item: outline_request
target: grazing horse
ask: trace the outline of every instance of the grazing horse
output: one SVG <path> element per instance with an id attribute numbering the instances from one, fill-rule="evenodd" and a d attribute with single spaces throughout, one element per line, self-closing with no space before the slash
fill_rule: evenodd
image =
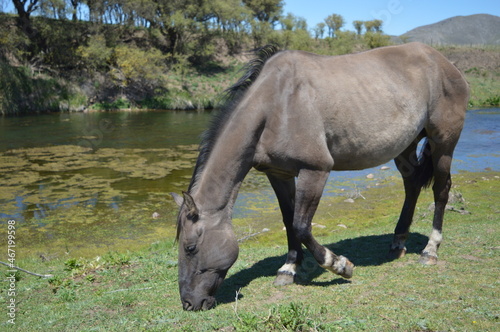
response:
<path id="1" fill-rule="evenodd" d="M 433 183 L 435 206 L 432 232 L 420 258 L 423 264 L 436 264 L 437 251 L 442 239 L 442 222 L 451 184 L 450 171 L 452 156 L 463 126 L 469 94 L 468 84 L 459 70 L 437 51 L 421 43 L 411 43 L 400 46 L 391 46 L 356 54 L 330 57 L 299 51 L 277 51 L 276 47 L 268 46 L 258 50 L 258 57 L 247 65 L 245 75 L 228 90 L 227 100 L 203 138 L 193 176 L 187 192 L 173 197 L 180 208 L 177 224 L 177 238 L 179 246 L 178 269 L 180 295 L 184 310 L 210 309 L 215 303 L 215 293 L 238 256 L 238 246 L 231 222 L 233 207 L 242 181 L 252 167 L 266 174 L 277 196 L 287 234 L 288 252 L 285 264 L 278 270 L 275 285 L 293 284 L 297 268 L 303 259 L 302 243 L 310 251 L 320 266 L 346 278 L 351 278 L 354 265 L 344 256 L 337 255 L 317 242 L 311 232 L 311 224 L 330 171 L 358 170 L 377 166 L 393 159 L 404 180 L 405 200 L 390 249 L 393 258 L 405 255 L 405 245 L 420 189 Z M 417 153 L 417 144 L 425 138 L 421 153 Z"/>

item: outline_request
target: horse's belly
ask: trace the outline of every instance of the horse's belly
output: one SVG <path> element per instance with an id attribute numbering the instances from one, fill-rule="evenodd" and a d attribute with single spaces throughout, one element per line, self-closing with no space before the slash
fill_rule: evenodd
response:
<path id="1" fill-rule="evenodd" d="M 401 151 L 398 153 L 393 153 L 377 154 L 379 155 L 366 153 L 367 154 L 358 154 L 354 157 L 352 156 L 350 157 L 342 154 L 336 153 L 332 153 L 334 160 L 334 165 L 332 170 L 358 170 L 370 168 L 386 163 L 390 161 L 396 157 Z"/>
<path id="2" fill-rule="evenodd" d="M 417 137 L 423 128 L 423 124 L 416 123 L 411 126 L 384 127 L 384 130 L 373 131 L 373 127 L 368 131 L 355 131 L 342 137 L 337 137 L 333 136 L 330 142 L 330 150 L 334 163 L 333 170 L 356 170 L 374 167 L 389 162 L 405 150 Z"/>

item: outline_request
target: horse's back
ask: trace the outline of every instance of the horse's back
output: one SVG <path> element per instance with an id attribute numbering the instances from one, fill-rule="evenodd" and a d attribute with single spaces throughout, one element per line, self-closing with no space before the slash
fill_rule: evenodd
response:
<path id="1" fill-rule="evenodd" d="M 457 123 L 463 120 L 468 94 L 467 84 L 459 71 L 442 55 L 430 47 L 419 43 L 382 48 L 357 54 L 329 57 L 298 51 L 285 51 L 270 59 L 262 71 L 255 95 L 264 99 L 268 116 L 258 156 L 266 156 L 270 163 L 286 155 L 286 161 L 307 162 L 318 165 L 333 162 L 331 166 L 335 170 L 361 169 L 374 166 L 391 160 L 404 150 L 429 124 L 429 118 L 450 118 Z"/>

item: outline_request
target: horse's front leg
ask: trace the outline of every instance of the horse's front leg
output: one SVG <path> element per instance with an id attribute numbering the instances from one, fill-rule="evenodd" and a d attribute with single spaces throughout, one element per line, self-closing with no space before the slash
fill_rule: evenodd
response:
<path id="1" fill-rule="evenodd" d="M 294 280 L 298 266 L 300 265 L 303 257 L 303 253 L 301 244 L 295 233 L 293 226 L 293 222 L 295 202 L 295 182 L 294 178 L 284 179 L 274 176 L 271 174 L 267 174 L 269 180 L 274 190 L 278 200 L 283 219 L 286 229 L 288 244 L 288 252 L 286 262 L 278 271 L 274 284 L 278 286 L 282 286 L 292 284 Z"/>
<path id="2" fill-rule="evenodd" d="M 319 264 L 322 267 L 345 278 L 351 278 L 354 266 L 348 259 L 343 256 L 338 256 L 328 249 L 317 242 L 314 238 L 311 231 L 311 222 L 319 203 L 329 172 L 303 169 L 299 173 L 296 192 L 293 225 L 294 231 L 301 243 L 305 245 Z"/>

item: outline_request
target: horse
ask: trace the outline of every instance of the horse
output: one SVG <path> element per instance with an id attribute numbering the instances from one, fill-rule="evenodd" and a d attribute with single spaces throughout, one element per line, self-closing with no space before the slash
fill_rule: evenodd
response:
<path id="1" fill-rule="evenodd" d="M 469 87 L 461 72 L 438 51 L 421 43 L 388 46 L 350 55 L 326 56 L 300 51 L 279 51 L 275 46 L 266 46 L 258 50 L 256 58 L 247 64 L 244 75 L 227 91 L 227 98 L 204 135 L 189 187 L 182 195 L 172 194 L 179 208 L 177 221 L 178 263 L 178 279 L 181 302 L 184 310 L 205 310 L 214 307 L 216 291 L 238 256 L 238 243 L 232 228 L 232 211 L 241 183 L 252 167 L 265 173 L 277 197 L 286 230 L 288 251 L 284 265 L 278 270 L 274 285 L 291 285 L 303 258 L 303 244 L 308 249 L 320 266 L 345 278 L 352 277 L 354 264 L 345 257 L 334 253 L 316 241 L 311 232 L 311 223 L 330 172 L 366 169 L 394 160 L 404 182 L 405 199 L 389 250 L 391 258 L 403 257 L 406 251 L 405 244 L 421 189 L 432 185 L 435 204 L 432 231 L 419 259 L 424 264 L 436 264 L 438 248 L 442 240 L 442 223 L 451 185 L 450 169 L 454 150 L 462 130 L 469 96 Z"/>

